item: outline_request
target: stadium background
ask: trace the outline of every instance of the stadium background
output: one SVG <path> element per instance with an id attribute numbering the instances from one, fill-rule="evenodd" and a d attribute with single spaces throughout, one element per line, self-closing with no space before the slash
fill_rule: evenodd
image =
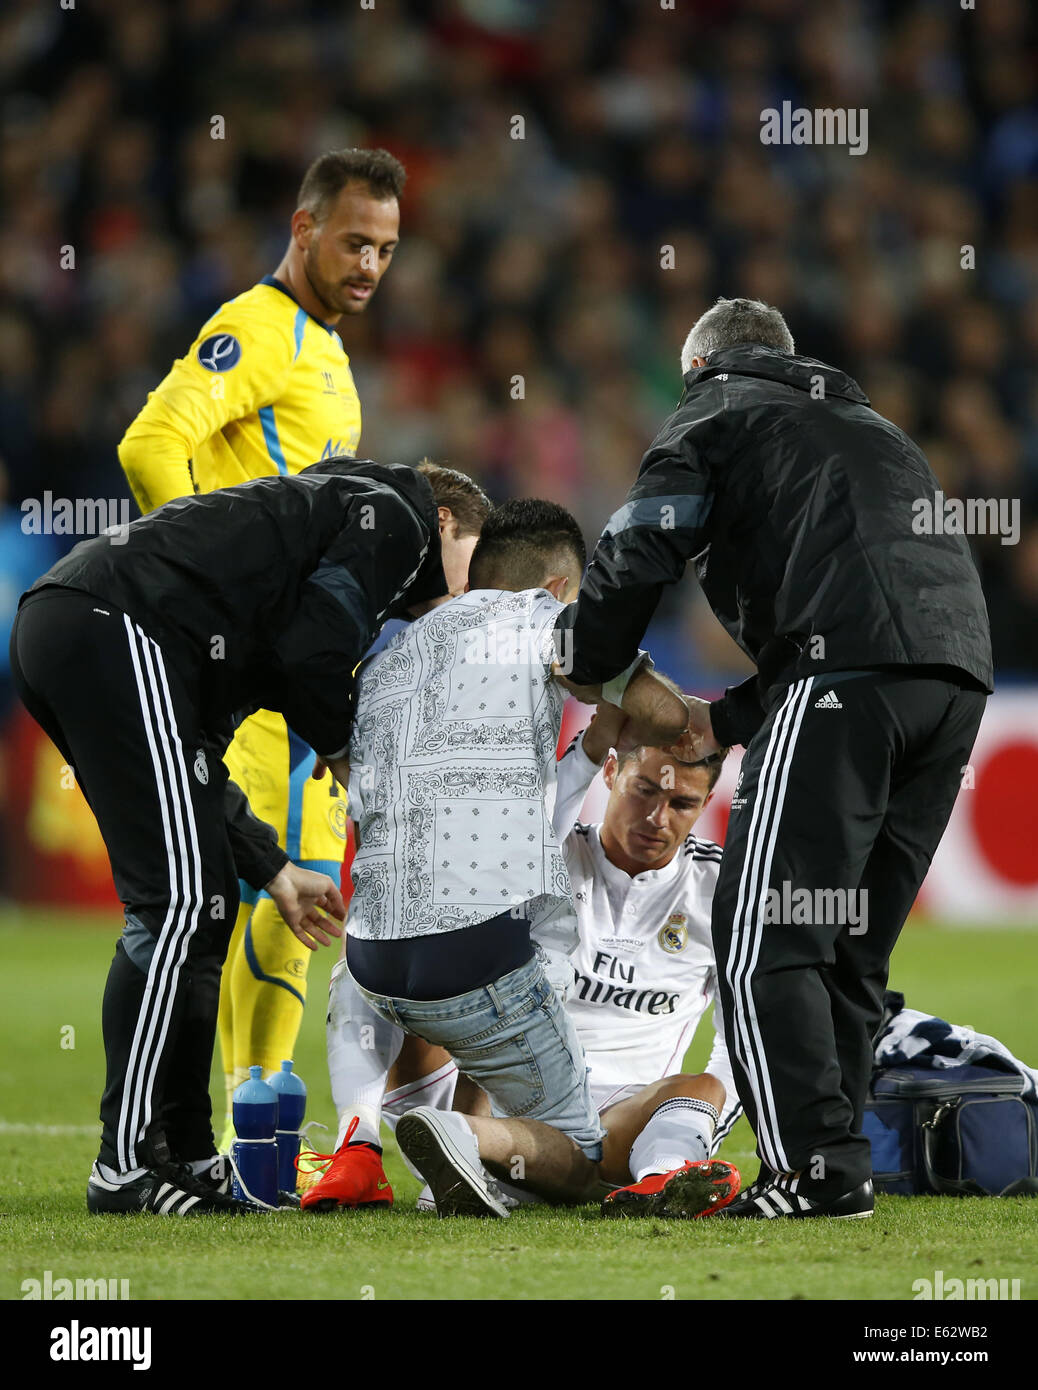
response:
<path id="1" fill-rule="evenodd" d="M 19 593 L 73 538 L 25 535 L 20 502 L 44 496 L 128 499 L 115 446 L 144 399 L 214 308 L 271 270 L 282 255 L 301 171 L 325 148 L 384 144 L 408 166 L 400 251 L 370 310 L 340 327 L 364 405 L 363 456 L 411 462 L 425 452 L 473 473 L 498 500 L 517 494 L 550 496 L 574 509 L 591 543 L 626 491 L 644 449 L 680 391 L 678 351 L 691 323 L 718 294 L 760 296 L 785 311 L 799 349 L 856 375 L 877 408 L 921 442 L 948 496 L 1020 499 L 1020 539 L 974 538 L 992 622 L 998 683 L 970 777 L 921 902 L 928 913 L 977 923 L 1038 920 L 1038 126 L 1035 25 L 1023 0 L 985 0 L 972 12 L 954 3 L 677 0 L 672 11 L 653 0 L 452 0 L 358 4 L 215 0 L 78 0 L 73 9 L 14 0 L 1 16 L 0 445 L 6 501 L 0 516 L 0 610 L 8 625 Z M 59 759 L 16 705 L 3 672 L 3 890 L 10 901 L 110 903 L 108 869 L 88 809 L 62 784 Z M 712 696 L 748 668 L 690 584 L 668 598 L 648 641 L 660 665 L 695 692 Z M 760 112 L 787 99 L 795 106 L 868 108 L 868 150 L 760 144 Z M 717 804 L 704 828 L 721 839 L 725 814 Z"/>

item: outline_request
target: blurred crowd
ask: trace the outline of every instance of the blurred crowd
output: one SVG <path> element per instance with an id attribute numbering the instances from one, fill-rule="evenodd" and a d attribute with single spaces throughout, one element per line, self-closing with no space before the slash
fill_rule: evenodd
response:
<path id="1" fill-rule="evenodd" d="M 948 0 L 676 0 L 672 10 L 653 0 L 377 0 L 373 7 L 306 0 L 93 0 L 69 10 L 32 0 L 8 0 L 0 19 L 3 149 L 0 236 L 0 446 L 14 506 L 25 496 L 127 496 L 115 446 L 147 394 L 216 307 L 273 269 L 283 252 L 301 173 L 318 152 L 348 145 L 385 145 L 407 165 L 400 251 L 369 312 L 341 326 L 364 407 L 363 455 L 411 462 L 426 453 L 472 472 L 496 496 L 546 494 L 574 509 L 592 542 L 632 481 L 643 451 L 681 392 L 679 350 L 692 322 L 720 294 L 759 297 L 784 310 L 800 351 L 849 370 L 876 406 L 922 444 L 948 496 L 1020 499 L 1019 543 L 977 537 L 1000 677 L 1038 676 L 1038 125 L 1035 21 L 1026 0 L 985 0 L 969 11 Z M 711 694 L 746 665 L 689 585 L 667 601 L 653 639 L 659 662 L 688 684 Z M 789 100 L 794 106 L 868 108 L 868 149 L 761 145 L 761 112 Z"/>

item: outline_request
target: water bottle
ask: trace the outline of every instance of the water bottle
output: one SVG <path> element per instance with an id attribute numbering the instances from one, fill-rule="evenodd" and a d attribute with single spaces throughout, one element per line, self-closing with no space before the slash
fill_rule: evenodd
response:
<path id="1" fill-rule="evenodd" d="M 282 1060 L 280 1071 L 269 1077 L 268 1086 L 277 1093 L 278 1111 L 276 1136 L 277 1144 L 278 1188 L 281 1192 L 295 1193 L 297 1172 L 294 1163 L 299 1150 L 301 1128 L 305 1112 L 307 1089 L 301 1078 L 293 1072 L 293 1063 L 289 1060 Z"/>
<path id="2" fill-rule="evenodd" d="M 252 1199 L 273 1207 L 277 1207 L 277 1172 L 276 1133 L 278 1106 L 277 1093 L 262 1078 L 262 1067 L 254 1064 L 250 1069 L 250 1079 L 238 1086 L 233 1095 L 232 1111 L 236 1136 L 231 1151 L 233 1162 L 231 1192 L 235 1199 L 245 1201 Z"/>

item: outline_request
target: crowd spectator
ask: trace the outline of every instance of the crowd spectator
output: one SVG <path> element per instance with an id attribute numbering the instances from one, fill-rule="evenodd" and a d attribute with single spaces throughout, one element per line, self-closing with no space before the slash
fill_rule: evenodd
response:
<path id="1" fill-rule="evenodd" d="M 718 294 L 757 296 L 782 307 L 801 351 L 841 366 L 926 450 L 948 496 L 1018 498 L 1022 514 L 1018 544 L 977 537 L 1000 678 L 1038 676 L 1038 127 L 1035 20 L 1026 0 L 987 0 L 973 10 L 925 1 L 686 0 L 672 8 L 620 0 L 380 0 L 371 10 L 322 0 L 101 1 L 71 9 L 10 0 L 0 21 L 3 218 L 0 222 L 0 439 L 14 503 L 50 488 L 56 496 L 127 496 L 115 446 L 148 392 L 216 306 L 252 284 L 280 260 L 302 169 L 325 148 L 382 144 L 407 164 L 401 251 L 370 313 L 343 323 L 364 410 L 362 454 L 393 461 L 430 454 L 478 476 L 495 496 L 547 494 L 574 510 L 592 541 L 626 492 L 645 446 L 680 392 L 678 352 L 691 323 Z M 666 609 L 653 635 L 667 670 L 707 695 L 747 666 L 707 612 L 689 603 Z M 782 105 L 868 109 L 868 149 L 761 144 L 761 111 Z"/>

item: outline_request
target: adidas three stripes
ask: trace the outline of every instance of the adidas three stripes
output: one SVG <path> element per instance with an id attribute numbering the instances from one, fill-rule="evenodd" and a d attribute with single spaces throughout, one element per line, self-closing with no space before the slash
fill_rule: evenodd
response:
<path id="1" fill-rule="evenodd" d="M 238 906 L 238 882 L 226 827 L 224 797 L 226 772 L 220 756 L 208 748 L 197 721 L 193 673 L 169 664 L 159 646 L 129 617 L 110 604 L 82 592 L 53 588 L 36 591 L 20 608 L 12 640 L 12 671 L 23 702 L 63 753 L 94 812 L 106 845 L 126 921 L 106 982 L 102 1013 L 106 1060 L 100 1161 L 121 1171 L 148 1166 L 168 1148 L 184 1162 L 214 1153 L 208 1084 L 217 1017 L 220 971 Z"/>
<path id="2" fill-rule="evenodd" d="M 839 1196 L 870 1177 L 870 1148 L 860 1129 L 890 955 L 949 818 L 980 722 L 986 696 L 950 671 L 903 667 L 889 670 L 834 672 L 793 682 L 781 693 L 746 750 L 734 798 L 713 908 L 712 929 L 726 1033 L 739 1095 L 757 1135 L 759 1156 L 778 1176 L 780 1190 L 816 1199 Z"/>

